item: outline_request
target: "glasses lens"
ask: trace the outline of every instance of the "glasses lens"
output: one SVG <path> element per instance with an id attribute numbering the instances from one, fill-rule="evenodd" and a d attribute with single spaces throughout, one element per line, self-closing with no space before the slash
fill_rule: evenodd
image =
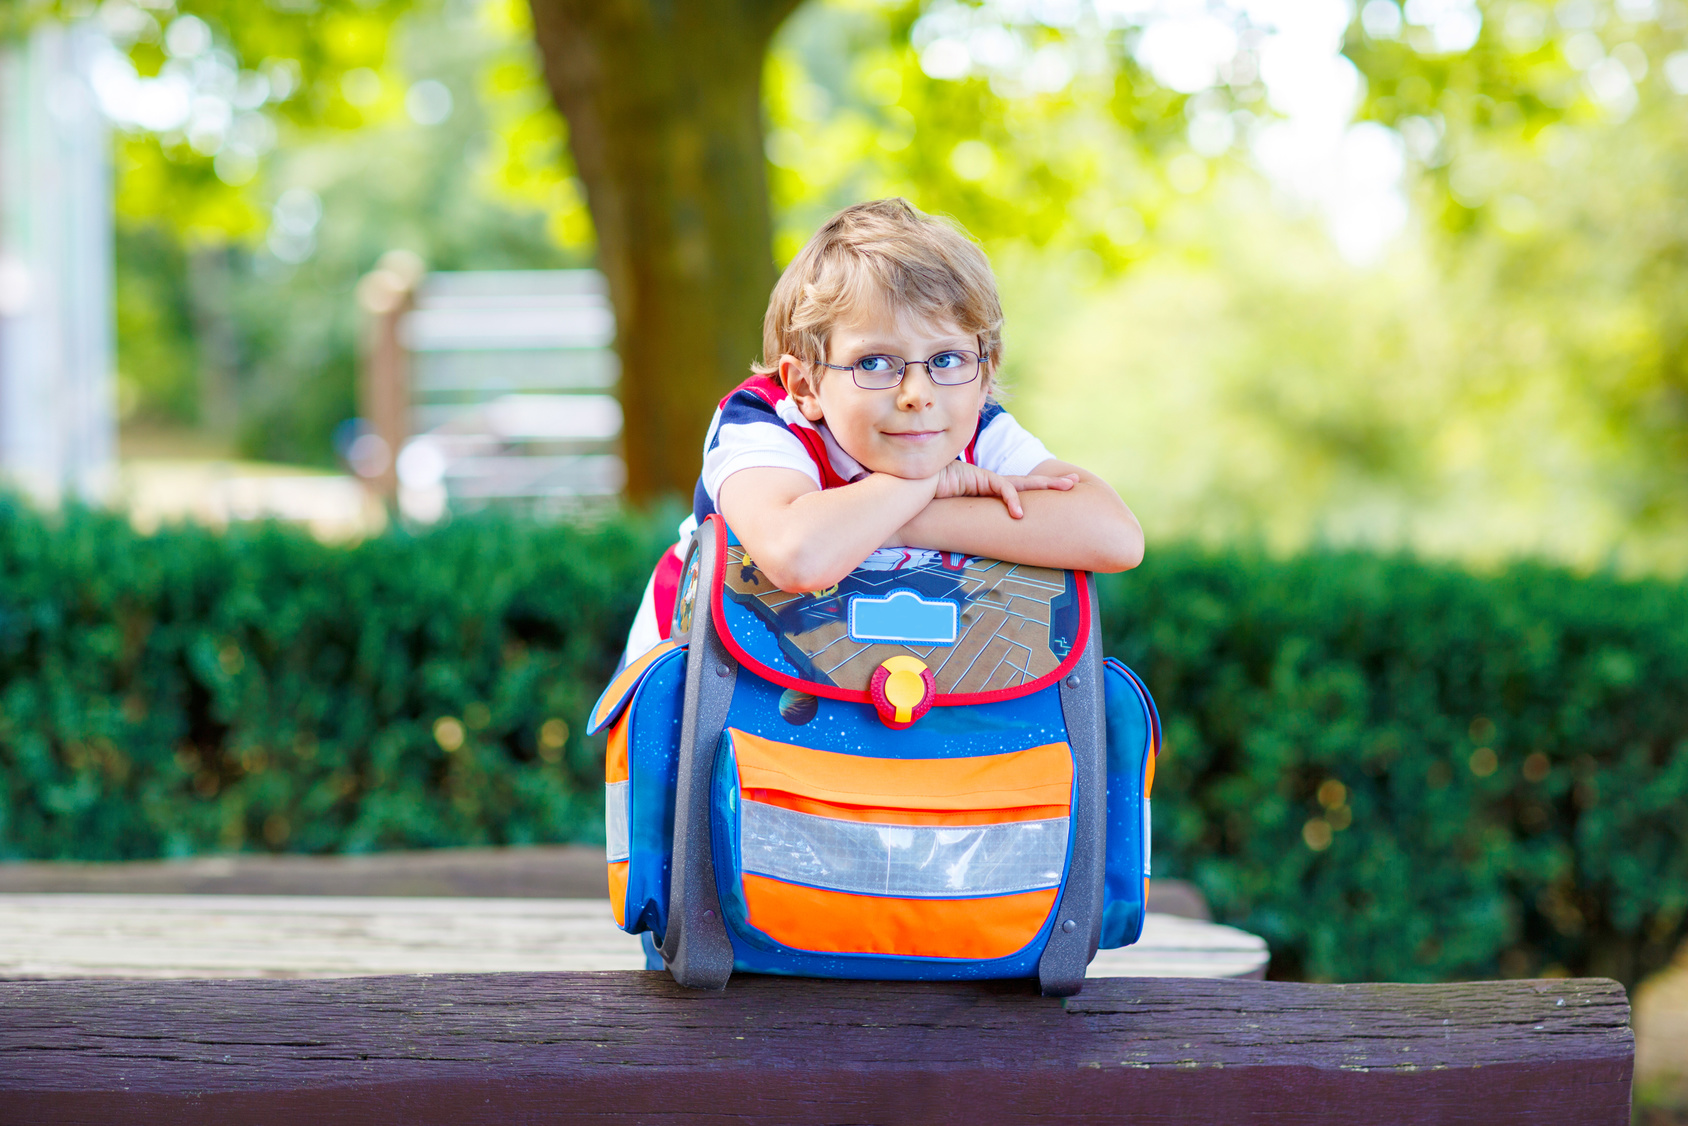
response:
<path id="1" fill-rule="evenodd" d="M 854 366 L 855 380 L 860 387 L 871 390 L 887 389 L 900 384 L 904 369 L 904 363 L 900 358 L 888 356 L 876 355 L 862 358 Z"/>
<path id="2" fill-rule="evenodd" d="M 979 356 L 972 351 L 956 350 L 939 353 L 931 357 L 927 364 L 933 383 L 945 385 L 957 385 L 971 382 L 978 374 Z"/>

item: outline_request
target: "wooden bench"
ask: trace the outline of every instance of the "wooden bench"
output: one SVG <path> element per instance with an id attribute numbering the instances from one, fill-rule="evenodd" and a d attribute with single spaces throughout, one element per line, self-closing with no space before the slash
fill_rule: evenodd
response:
<path id="1" fill-rule="evenodd" d="M 65 861 L 0 862 L 0 895 L 55 893 L 179 895 L 188 894 L 376 897 L 602 899 L 606 892 L 603 846 L 534 845 L 502 848 L 449 848 L 350 855 L 278 855 L 242 854 L 159 861 L 96 863 Z M 1148 911 L 1206 921 L 1211 918 L 1204 898 L 1194 886 L 1181 880 L 1155 879 L 1150 887 Z"/>
<path id="2" fill-rule="evenodd" d="M 639 969 L 645 965 L 638 939 L 615 929 L 604 893 L 604 850 L 585 846 L 533 846 L 524 848 L 432 850 L 351 856 L 232 856 L 107 864 L 32 862 L 0 864 L 0 979 L 91 977 L 320 977 L 382 974 Z M 1145 933 L 1131 948 L 1101 952 L 1089 969 L 1096 976 L 1260 977 L 1268 962 L 1264 941 L 1236 928 L 1212 924 L 1199 891 L 1174 879 L 1152 884 Z"/>
<path id="3" fill-rule="evenodd" d="M 328 977 L 404 973 L 454 973 L 644 969 L 646 959 L 638 938 L 615 927 L 607 899 L 468 898 L 242 895 L 0 894 L 0 978 L 75 978 Z M 1269 958 L 1264 941 L 1241 930 L 1198 920 L 1150 913 L 1141 939 L 1127 949 L 1100 951 L 1090 967 L 1091 976 L 1261 977 Z"/>
<path id="4" fill-rule="evenodd" d="M 1098 979 L 1066 1001 L 1038 997 L 1034 984 L 855 983 L 737 976 L 722 994 L 684 991 L 657 972 L 413 976 L 294 981 L 65 981 L 0 983 L 0 1122 L 23 1124 L 298 1124 L 779 1123 L 1119 1123 L 1304 1123 L 1381 1124 L 1469 1122 L 1484 1126 L 1628 1123 L 1633 1042 L 1623 988 L 1603 979 L 1428 985 L 1321 985 L 1232 980 Z"/>

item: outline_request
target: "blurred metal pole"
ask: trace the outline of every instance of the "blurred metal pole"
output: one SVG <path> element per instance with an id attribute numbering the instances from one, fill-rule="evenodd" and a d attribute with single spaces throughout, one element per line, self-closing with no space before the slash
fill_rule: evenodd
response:
<path id="1" fill-rule="evenodd" d="M 35 30 L 25 42 L 0 47 L 0 478 L 46 504 L 68 496 L 94 501 L 108 497 L 115 482 L 116 452 L 113 285 L 113 207 L 108 128 L 87 77 L 102 39 L 90 25 L 70 27 L 48 23 Z"/>
<path id="2" fill-rule="evenodd" d="M 357 288 L 357 300 L 368 321 L 360 367 L 360 409 L 371 433 L 382 441 L 385 462 L 377 474 L 361 468 L 370 486 L 391 506 L 398 494 L 397 458 L 411 434 L 409 357 L 401 336 L 402 320 L 414 305 L 415 292 L 426 273 L 422 259 L 407 251 L 390 251 L 382 257 L 374 270 L 362 278 Z"/>

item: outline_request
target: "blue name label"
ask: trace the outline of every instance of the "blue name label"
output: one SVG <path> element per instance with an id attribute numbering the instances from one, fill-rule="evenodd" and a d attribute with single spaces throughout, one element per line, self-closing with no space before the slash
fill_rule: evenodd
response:
<path id="1" fill-rule="evenodd" d="M 953 645 L 958 635 L 958 606 L 953 601 L 923 598 L 913 590 L 897 589 L 884 596 L 857 595 L 848 601 L 848 637 L 857 642 L 885 642 L 916 645 Z"/>

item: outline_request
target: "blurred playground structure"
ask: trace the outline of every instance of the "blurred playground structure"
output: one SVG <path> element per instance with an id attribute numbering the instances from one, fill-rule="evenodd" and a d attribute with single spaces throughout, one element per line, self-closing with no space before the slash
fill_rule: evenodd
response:
<path id="1" fill-rule="evenodd" d="M 436 523 L 450 511 L 503 501 L 554 514 L 617 495 L 623 482 L 613 314 L 596 270 L 427 272 L 415 254 L 391 252 L 362 280 L 356 295 L 368 325 L 359 374 L 364 419 L 352 420 L 343 453 L 352 475 L 219 457 L 143 456 L 119 463 L 113 296 L 111 130 L 89 78 L 104 40 L 90 24 L 70 29 L 49 22 L 21 42 L 0 49 L 0 479 L 47 506 L 65 499 L 121 505 L 143 531 L 183 519 L 221 527 L 233 521 L 271 519 L 302 524 L 324 539 L 376 534 L 388 523 L 388 503 L 414 524 Z"/>
<path id="2" fill-rule="evenodd" d="M 0 43 L 0 477 L 47 504 L 66 496 L 92 500 L 108 498 L 115 483 L 116 438 L 115 367 L 112 295 L 112 202 L 109 127 L 87 80 L 93 54 L 104 42 L 90 27 L 70 29 L 47 23 L 21 44 Z"/>
<path id="3" fill-rule="evenodd" d="M 347 448 L 347 462 L 382 496 L 396 500 L 398 511 L 417 524 L 435 523 L 449 511 L 506 501 L 551 514 L 568 512 L 582 503 L 616 496 L 625 474 L 616 446 L 622 427 L 621 408 L 614 395 L 619 366 L 612 345 L 615 324 L 602 277 L 596 270 L 425 273 L 414 255 L 393 251 L 362 281 L 357 294 L 370 324 L 360 380 L 363 422 Z"/>
<path id="4" fill-rule="evenodd" d="M 143 531 L 184 518 L 219 527 L 235 520 L 273 519 L 305 525 L 321 539 L 343 539 L 380 532 L 392 510 L 412 525 L 436 524 L 448 514 L 500 503 L 543 515 L 567 514 L 617 496 L 625 473 L 616 446 L 623 422 L 615 391 L 614 318 L 596 270 L 425 272 L 416 256 L 394 251 L 363 279 L 356 294 L 368 323 L 360 371 L 361 417 L 348 425 L 344 453 L 351 475 L 240 461 L 149 458 L 126 461 L 114 496 Z"/>
<path id="5" fill-rule="evenodd" d="M 21 43 L 0 44 L 0 480 L 47 506 L 66 500 L 124 504 L 142 529 L 188 518 L 219 527 L 233 520 L 273 518 L 303 523 L 327 539 L 378 531 L 386 522 L 380 505 L 355 479 L 219 460 L 141 459 L 119 469 L 112 263 L 113 192 L 109 125 L 88 79 L 104 40 L 93 27 L 43 24 Z"/>

